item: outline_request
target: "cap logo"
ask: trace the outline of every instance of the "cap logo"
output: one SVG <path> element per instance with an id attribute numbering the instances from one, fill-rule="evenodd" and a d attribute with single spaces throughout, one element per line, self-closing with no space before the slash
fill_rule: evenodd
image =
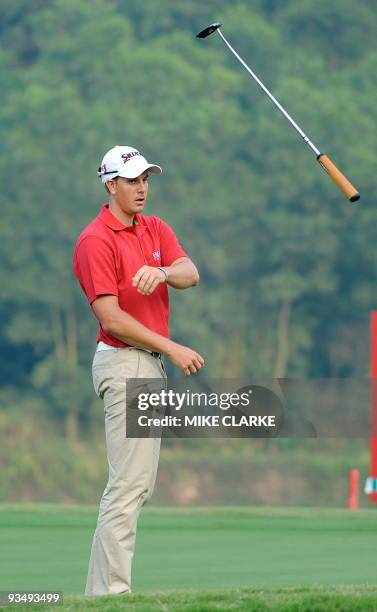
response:
<path id="1" fill-rule="evenodd" d="M 128 162 L 131 158 L 135 156 L 139 156 L 141 155 L 140 152 L 136 151 L 134 151 L 127 154 L 122 154 L 121 157 L 123 160 L 123 162 L 124 164 Z"/>

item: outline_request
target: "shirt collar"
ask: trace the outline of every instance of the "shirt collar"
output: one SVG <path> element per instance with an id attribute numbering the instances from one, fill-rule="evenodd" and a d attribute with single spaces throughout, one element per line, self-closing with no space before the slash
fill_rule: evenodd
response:
<path id="1" fill-rule="evenodd" d="M 126 226 L 113 215 L 109 209 L 109 204 L 105 203 L 102 207 L 100 212 L 98 216 L 100 220 L 106 224 L 110 228 L 115 231 L 125 230 L 129 230 L 135 227 L 140 226 L 140 220 L 138 219 L 138 215 L 135 215 L 133 226 Z"/>

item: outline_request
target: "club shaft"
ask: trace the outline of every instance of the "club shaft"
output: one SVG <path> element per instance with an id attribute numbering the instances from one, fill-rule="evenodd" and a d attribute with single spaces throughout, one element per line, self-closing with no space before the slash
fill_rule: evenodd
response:
<path id="1" fill-rule="evenodd" d="M 280 103 L 275 98 L 268 89 L 258 77 L 250 68 L 225 38 L 220 29 L 217 29 L 216 31 L 233 54 L 240 62 L 251 76 L 259 85 L 265 93 L 277 107 L 301 136 L 303 139 L 317 156 L 320 155 L 320 152 L 310 140 L 300 127 L 293 119 Z"/>

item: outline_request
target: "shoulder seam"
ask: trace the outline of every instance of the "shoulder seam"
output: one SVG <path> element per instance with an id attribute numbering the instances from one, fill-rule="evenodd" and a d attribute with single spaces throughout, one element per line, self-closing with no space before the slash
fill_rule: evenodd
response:
<path id="1" fill-rule="evenodd" d="M 102 236 L 95 234 L 88 234 L 81 236 L 78 241 L 80 243 L 84 241 L 89 238 L 94 238 L 104 242 L 108 242 L 109 241 L 109 237 L 107 236 Z"/>

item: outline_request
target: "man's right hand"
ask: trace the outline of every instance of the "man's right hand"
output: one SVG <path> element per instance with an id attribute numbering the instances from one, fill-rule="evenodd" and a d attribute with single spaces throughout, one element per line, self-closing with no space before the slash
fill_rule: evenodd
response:
<path id="1" fill-rule="evenodd" d="M 174 365 L 181 370 L 181 372 L 188 376 L 197 372 L 204 367 L 205 363 L 203 357 L 198 353 L 188 347 L 172 342 L 167 352 L 165 353 L 167 356 Z"/>

